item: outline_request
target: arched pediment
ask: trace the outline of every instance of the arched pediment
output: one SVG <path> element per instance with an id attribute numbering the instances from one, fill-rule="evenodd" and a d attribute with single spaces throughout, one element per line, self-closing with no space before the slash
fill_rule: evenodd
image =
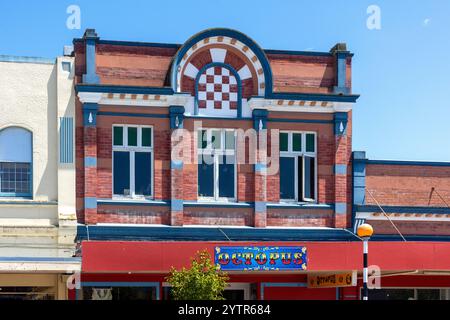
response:
<path id="1" fill-rule="evenodd" d="M 268 60 L 263 50 L 251 39 L 245 35 L 235 30 L 217 28 L 219 29 L 209 29 L 199 33 L 190 38 L 179 50 L 174 59 L 171 72 L 171 85 L 175 92 L 190 92 L 195 95 L 196 81 L 199 73 L 206 65 L 215 64 L 223 64 L 226 69 L 234 70 L 238 74 L 242 87 L 242 98 L 247 98 L 251 96 L 268 96 L 272 91 L 272 74 Z"/>

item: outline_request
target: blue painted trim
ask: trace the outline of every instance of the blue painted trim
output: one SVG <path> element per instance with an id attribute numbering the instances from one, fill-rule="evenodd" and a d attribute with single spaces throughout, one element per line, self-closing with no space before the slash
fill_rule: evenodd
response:
<path id="1" fill-rule="evenodd" d="M 98 40 L 95 30 L 91 29 L 87 29 L 84 36 L 85 42 L 85 54 L 86 70 L 86 74 L 83 74 L 82 79 L 82 83 L 93 84 L 100 84 L 100 79 L 96 72 L 96 44 Z"/>
<path id="2" fill-rule="evenodd" d="M 96 115 L 109 116 L 129 117 L 136 117 L 153 118 L 157 118 L 168 119 L 170 115 L 166 114 L 150 114 L 144 113 L 146 114 L 139 113 L 119 112 L 113 112 L 99 111 Z"/>
<path id="3" fill-rule="evenodd" d="M 83 106 L 83 122 L 84 126 L 91 126 L 95 127 L 97 123 L 98 105 L 97 103 L 84 103 Z"/>
<path id="4" fill-rule="evenodd" d="M 183 227 L 161 226 L 150 227 L 146 226 L 89 226 L 89 240 L 122 241 L 227 241 L 300 241 L 304 242 L 313 241 L 327 242 L 342 241 L 360 241 L 350 230 L 338 229 L 286 229 L 256 228 L 225 228 L 203 227 Z M 406 241 L 419 241 L 450 242 L 450 236 L 405 235 Z M 376 241 L 403 241 L 401 237 L 397 235 L 375 235 L 371 238 L 371 242 Z M 77 225 L 77 241 L 87 240 L 87 233 L 85 225 Z"/>
<path id="5" fill-rule="evenodd" d="M 191 115 L 189 116 L 185 116 L 185 118 L 189 119 L 208 120 L 216 120 L 225 121 L 229 120 L 236 121 L 249 121 L 253 120 L 253 118 L 247 117 L 235 118 L 237 117 L 228 117 L 216 116 L 218 117 L 213 116 L 195 115 Z"/>
<path id="6" fill-rule="evenodd" d="M 345 203 L 335 203 L 335 213 L 338 214 L 346 214 L 347 212 L 347 204 Z"/>
<path id="7" fill-rule="evenodd" d="M 123 200 L 103 199 L 97 199 L 97 204 L 100 205 L 104 205 L 123 206 L 170 206 L 170 200 Z"/>
<path id="8" fill-rule="evenodd" d="M 81 262 L 81 257 L 25 257 L 15 256 L 13 257 L 0 257 L 0 262 L 55 262 L 53 263 L 62 262 Z"/>
<path id="9" fill-rule="evenodd" d="M 55 59 L 46 58 L 38 57 L 17 56 L 9 55 L 0 55 L 0 62 L 5 62 L 24 63 L 28 63 L 45 64 L 49 64 L 54 65 L 55 63 Z"/>
<path id="10" fill-rule="evenodd" d="M 73 146 L 74 134 L 73 117 L 60 117 L 60 124 L 59 141 L 60 139 L 59 148 L 59 155 L 60 163 L 73 163 Z"/>
<path id="11" fill-rule="evenodd" d="M 32 193 L 24 193 L 6 192 L 1 192 L 0 195 L 0 197 L 9 198 L 32 198 Z M 1 202 L 0 202 L 1 205 L 3 203 Z"/>
<path id="12" fill-rule="evenodd" d="M 174 211 L 183 211 L 183 200 L 177 199 L 172 199 L 171 202 L 171 210 Z"/>
<path id="13" fill-rule="evenodd" d="M 102 199 L 97 199 L 97 204 L 100 205 L 127 206 L 170 206 L 171 200 L 142 200 Z M 184 201 L 184 207 L 191 207 L 214 208 L 220 207 L 229 208 L 254 208 L 254 202 L 206 202 Z M 267 203 L 267 208 L 282 209 L 324 210 L 334 210 L 334 204 L 307 204 L 300 203 L 296 204 L 292 203 Z"/>
<path id="14" fill-rule="evenodd" d="M 272 122 L 278 122 L 297 123 L 305 123 L 324 124 L 333 124 L 334 122 L 334 120 L 328 120 L 308 119 L 295 119 L 275 118 L 268 118 L 267 121 Z"/>
<path id="15" fill-rule="evenodd" d="M 160 283 L 158 282 L 81 282 L 81 287 L 155 287 L 156 291 L 156 300 L 160 300 Z"/>
<path id="16" fill-rule="evenodd" d="M 287 283 L 278 283 L 270 282 L 272 283 L 265 282 L 267 283 L 262 283 L 260 284 L 264 284 L 265 287 L 307 287 L 307 283 Z"/>
<path id="17" fill-rule="evenodd" d="M 77 301 L 81 300 L 80 297 L 80 291 L 82 290 L 78 289 L 75 289 L 75 301 Z"/>
<path id="18" fill-rule="evenodd" d="M 176 91 L 178 65 L 185 54 L 193 45 L 206 38 L 217 36 L 224 36 L 236 39 L 248 46 L 258 58 L 262 66 L 265 79 L 265 96 L 269 96 L 272 91 L 272 73 L 270 65 L 264 52 L 256 43 L 256 42 L 241 32 L 235 30 L 223 28 L 214 28 L 205 30 L 196 34 L 186 41 L 182 47 L 178 51 L 174 58 L 171 70 L 170 72 L 172 89 Z"/>
<path id="19" fill-rule="evenodd" d="M 173 129 L 181 129 L 183 128 L 184 118 L 184 114 L 185 110 L 184 106 L 176 106 L 174 105 L 169 107 L 170 124 L 170 128 Z M 177 121 L 178 119 L 178 123 L 177 125 Z"/>
<path id="20" fill-rule="evenodd" d="M 252 111 L 253 121 L 253 127 L 256 131 L 260 131 L 260 123 L 262 123 L 262 129 L 267 129 L 268 114 L 269 114 L 268 110 L 262 109 L 255 109 Z"/>
<path id="21" fill-rule="evenodd" d="M 97 165 L 97 158 L 95 157 L 85 157 L 84 160 L 84 166 L 87 167 L 96 167 Z"/>
<path id="22" fill-rule="evenodd" d="M 347 134 L 348 112 L 337 112 L 335 113 L 334 114 L 334 124 L 335 122 L 334 130 L 334 134 L 338 136 L 342 136 Z M 341 127 L 342 124 L 342 129 Z"/>
<path id="23" fill-rule="evenodd" d="M 335 74 L 336 80 L 336 85 L 334 88 L 334 93 L 348 94 L 350 90 L 346 85 L 346 73 L 347 65 L 346 61 L 348 56 L 349 56 L 349 52 L 347 51 L 337 51 L 336 53 L 335 51 L 336 61 L 336 76 Z"/>
<path id="24" fill-rule="evenodd" d="M 401 213 L 424 214 L 450 214 L 450 208 L 446 207 L 431 207 L 409 206 L 390 206 L 382 205 L 383 210 L 387 213 Z M 379 206 L 373 205 L 356 205 L 355 208 L 356 212 L 380 212 Z"/>
<path id="25" fill-rule="evenodd" d="M 352 193 L 352 221 L 352 230 L 355 226 L 356 212 L 356 206 L 365 204 L 366 178 L 366 161 L 367 163 L 366 154 L 364 151 L 354 151 L 352 154 L 352 186 L 353 184 Z"/>
<path id="26" fill-rule="evenodd" d="M 96 209 L 97 207 L 97 198 L 93 197 L 85 197 L 84 200 L 84 205 L 85 209 Z"/>
<path id="27" fill-rule="evenodd" d="M 303 283 L 288 283 L 290 282 L 284 283 L 267 282 L 263 282 L 261 283 L 260 284 L 260 299 L 263 300 L 264 300 L 264 289 L 267 287 L 307 287 L 307 283 L 301 282 Z"/>
<path id="28" fill-rule="evenodd" d="M 171 160 L 171 169 L 176 170 L 182 170 L 183 168 L 183 161 L 179 160 L 178 161 L 174 160 Z"/>
<path id="29" fill-rule="evenodd" d="M 295 209 L 314 210 L 334 210 L 334 204 L 317 204 L 297 203 L 267 203 L 267 207 L 269 208 L 280 209 Z"/>
<path id="30" fill-rule="evenodd" d="M 255 212 L 259 213 L 263 213 L 267 212 L 267 202 L 261 201 L 256 201 L 254 206 L 255 210 Z"/>
<path id="31" fill-rule="evenodd" d="M 237 84 L 238 88 L 237 97 L 237 118 L 242 118 L 242 83 L 239 75 L 235 69 L 231 66 L 227 64 L 218 62 L 213 62 L 203 66 L 199 71 L 195 79 L 195 93 L 194 100 L 195 98 L 194 105 L 194 114 L 197 115 L 199 114 L 198 97 L 198 90 L 199 80 L 202 74 L 208 69 L 215 67 L 222 67 L 228 69 L 233 75 L 236 79 Z"/>
<path id="32" fill-rule="evenodd" d="M 58 205 L 58 202 L 56 201 L 39 201 L 29 200 L 25 200 L 23 201 L 0 201 L 0 205 L 23 205 L 42 206 L 54 206 Z"/>
<path id="33" fill-rule="evenodd" d="M 168 48 L 179 49 L 183 44 L 171 43 L 161 43 L 149 42 L 131 41 L 109 40 L 103 40 L 101 39 L 96 43 L 101 44 L 112 45 L 125 46 L 148 47 L 164 48 Z M 331 57 L 334 55 L 329 52 L 302 51 L 294 50 L 288 50 L 266 49 L 262 50 L 267 54 L 281 55 L 285 55 L 316 56 L 326 56 Z M 73 43 L 83 42 L 84 40 L 81 38 L 74 38 Z"/>
<path id="34" fill-rule="evenodd" d="M 209 227 L 196 227 L 154 226 L 102 226 L 94 225 L 89 227 L 89 239 L 91 240 L 119 241 L 123 240 L 138 241 L 241 241 L 361 241 L 354 234 L 343 229 L 305 229 L 283 228 L 240 228 L 229 227 L 225 228 Z M 87 231 L 85 225 L 77 225 L 77 241 L 87 240 Z"/>
<path id="35" fill-rule="evenodd" d="M 335 164 L 334 169 L 334 173 L 337 174 L 346 175 L 347 173 L 347 165 L 343 164 Z"/>
<path id="36" fill-rule="evenodd" d="M 263 172 L 267 170 L 267 165 L 263 163 L 256 163 L 254 166 L 254 171 L 257 172 Z"/>
<path id="37" fill-rule="evenodd" d="M 254 207 L 254 203 L 248 202 L 201 202 L 189 201 L 185 201 L 183 206 L 190 207 L 194 207 L 211 208 L 215 208 L 219 207 L 224 208 L 252 208 Z"/>
<path id="38" fill-rule="evenodd" d="M 78 84 L 75 86 L 76 92 L 86 92 L 109 93 L 137 94 L 169 95 L 173 95 L 174 91 L 168 87 L 152 87 L 134 86 L 112 85 L 96 85 Z"/>
<path id="39" fill-rule="evenodd" d="M 358 99 L 360 95 L 351 94 L 347 95 L 341 94 L 319 94 L 297 93 L 272 93 L 268 98 L 272 99 L 289 100 L 297 100 L 316 101 L 339 102 L 348 102 L 355 103 L 357 99 Z"/>
<path id="40" fill-rule="evenodd" d="M 396 165 L 417 166 L 427 166 L 446 167 L 450 167 L 450 162 L 438 162 L 418 161 L 412 161 L 392 160 L 366 160 L 367 164 L 380 165 Z"/>

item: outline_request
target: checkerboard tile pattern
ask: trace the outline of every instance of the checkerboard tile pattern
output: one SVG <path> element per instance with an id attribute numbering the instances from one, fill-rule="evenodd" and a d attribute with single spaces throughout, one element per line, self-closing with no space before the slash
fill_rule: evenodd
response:
<path id="1" fill-rule="evenodd" d="M 218 66 L 207 68 L 200 76 L 198 84 L 198 102 L 199 108 L 230 109 L 237 109 L 238 95 L 238 85 L 235 76 L 231 74 L 229 70 L 226 68 Z"/>

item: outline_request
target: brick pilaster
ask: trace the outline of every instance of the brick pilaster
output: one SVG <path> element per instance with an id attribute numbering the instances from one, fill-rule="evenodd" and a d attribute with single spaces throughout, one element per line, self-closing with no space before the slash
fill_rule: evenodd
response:
<path id="1" fill-rule="evenodd" d="M 97 224 L 97 131 L 96 122 L 98 106 L 96 103 L 84 103 L 83 106 L 84 141 L 84 208 L 85 224 Z"/>
<path id="2" fill-rule="evenodd" d="M 184 217 L 183 192 L 183 182 L 184 184 L 183 172 L 184 162 L 179 152 L 173 152 L 177 150 L 181 150 L 184 143 L 183 132 L 178 130 L 183 130 L 184 110 L 184 106 L 170 106 L 169 109 L 170 118 L 171 140 L 171 199 L 170 224 L 174 226 L 182 226 Z M 177 154 L 180 157 L 174 158 Z"/>
<path id="3" fill-rule="evenodd" d="M 267 224 L 267 144 L 268 140 L 267 131 L 267 122 L 268 110 L 256 109 L 253 112 L 253 116 L 254 128 L 258 134 L 258 150 L 256 160 L 254 167 L 254 186 L 255 190 L 254 209 L 254 226 L 256 227 L 265 228 Z"/>
<path id="4" fill-rule="evenodd" d="M 348 174 L 347 170 L 348 166 L 348 148 L 351 148 L 348 143 L 347 127 L 348 115 L 346 112 L 335 112 L 334 121 L 335 126 L 334 130 L 335 136 L 335 162 L 334 166 L 335 188 L 335 228 L 347 228 L 348 198 L 347 188 L 348 180 Z"/>

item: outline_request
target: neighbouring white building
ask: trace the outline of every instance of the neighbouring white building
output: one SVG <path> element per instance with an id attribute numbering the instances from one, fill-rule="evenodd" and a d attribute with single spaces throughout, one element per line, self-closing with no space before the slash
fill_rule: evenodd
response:
<path id="1" fill-rule="evenodd" d="M 63 56 L 51 60 L 39 58 L 6 56 L 0 56 L 0 299 L 68 299 L 67 279 L 80 269 L 81 261 L 75 255 L 76 218 L 75 203 L 75 149 L 74 145 L 75 111 L 73 83 L 73 56 Z"/>

